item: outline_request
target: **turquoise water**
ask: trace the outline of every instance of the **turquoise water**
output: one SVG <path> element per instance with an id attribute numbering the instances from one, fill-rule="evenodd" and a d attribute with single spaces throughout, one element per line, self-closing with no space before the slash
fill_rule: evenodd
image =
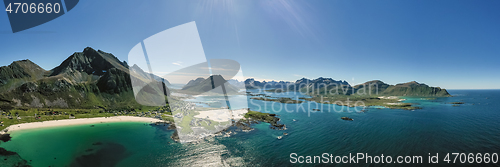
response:
<path id="1" fill-rule="evenodd" d="M 78 160 L 82 161 L 89 160 L 100 162 L 103 161 L 87 155 L 103 155 L 102 159 L 110 160 L 109 165 L 119 164 L 134 164 L 138 165 L 137 161 L 145 158 L 136 156 L 142 154 L 144 145 L 150 145 L 163 144 L 158 139 L 157 129 L 147 124 L 143 123 L 128 122 L 126 123 L 104 123 L 92 124 L 95 126 L 84 125 L 26 130 L 15 132 L 11 134 L 12 140 L 0 145 L 8 150 L 18 152 L 25 160 L 30 161 L 33 166 L 63 166 L 73 164 Z M 86 154 L 87 157 L 81 156 Z M 137 160 L 132 159 L 140 158 Z"/>
<path id="2" fill-rule="evenodd" d="M 427 164 L 427 155 L 439 153 L 440 165 L 446 165 L 442 160 L 446 153 L 489 153 L 500 152 L 500 95 L 500 90 L 448 90 L 454 97 L 441 98 L 426 100 L 419 98 L 408 98 L 407 102 L 415 103 L 424 108 L 416 111 L 368 108 L 366 112 L 347 112 L 339 106 L 330 105 L 302 104 L 304 105 L 287 104 L 286 109 L 293 112 L 286 112 L 284 107 L 272 102 L 252 101 L 248 103 L 251 109 L 278 114 L 282 121 L 288 128 L 284 131 L 272 130 L 267 123 L 256 124 L 252 126 L 255 130 L 248 132 L 238 132 L 230 137 L 216 137 L 199 144 L 191 144 L 185 145 L 173 142 L 169 137 L 173 132 L 162 126 L 153 126 L 142 123 L 113 123 L 78 126 L 50 128 L 16 132 L 12 134 L 12 141 L 0 145 L 8 150 L 18 152 L 20 156 L 34 166 L 77 166 L 87 161 L 105 163 L 109 166 L 159 166 L 202 165 L 224 163 L 232 165 L 256 166 L 290 166 L 290 153 L 307 156 L 321 156 L 322 152 L 337 155 L 347 155 L 351 153 L 366 153 L 370 155 L 411 156 L 424 156 L 424 165 Z M 339 118 L 344 116 L 351 117 L 355 121 L 344 121 Z M 370 166 L 367 164 L 343 164 L 342 166 Z M 281 140 L 275 139 L 284 132 L 290 133 Z M 448 102 L 465 102 L 459 106 L 453 106 Z M 309 112 L 315 108 L 321 108 L 320 112 Z M 335 107 L 338 112 L 329 110 Z"/>

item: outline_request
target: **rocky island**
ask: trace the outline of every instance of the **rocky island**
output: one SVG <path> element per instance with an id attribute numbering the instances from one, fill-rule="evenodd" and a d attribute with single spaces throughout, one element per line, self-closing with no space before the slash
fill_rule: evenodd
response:
<path id="1" fill-rule="evenodd" d="M 271 128 L 274 129 L 284 129 L 285 127 L 285 125 L 283 124 L 279 124 L 278 122 L 280 119 L 275 116 L 277 116 L 276 114 L 264 113 L 256 111 L 253 111 L 249 110 L 248 113 L 246 113 L 244 117 L 247 118 L 243 121 L 245 122 L 254 121 L 258 121 L 265 122 L 271 124 Z"/>

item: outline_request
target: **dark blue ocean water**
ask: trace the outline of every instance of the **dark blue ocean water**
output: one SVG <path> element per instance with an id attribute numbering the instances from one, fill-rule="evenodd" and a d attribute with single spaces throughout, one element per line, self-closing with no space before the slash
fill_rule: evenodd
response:
<path id="1" fill-rule="evenodd" d="M 381 109 L 369 108 L 365 113 L 351 112 L 322 112 L 310 113 L 306 111 L 316 107 L 304 110 L 296 105 L 288 105 L 292 110 L 296 109 L 294 113 L 278 112 L 283 123 L 287 125 L 289 135 L 280 140 L 275 140 L 276 136 L 281 135 L 282 131 L 267 130 L 265 126 L 249 133 L 242 133 L 233 138 L 220 141 L 229 145 L 240 145 L 244 148 L 234 148 L 236 153 L 246 158 L 250 164 L 258 164 L 278 166 L 290 164 L 290 153 L 296 153 L 300 155 L 319 155 L 326 153 L 337 155 L 347 155 L 351 153 L 367 153 L 371 155 L 389 155 L 394 157 L 420 155 L 427 161 L 429 153 L 433 155 L 439 153 L 442 165 L 445 153 L 489 153 L 500 152 L 500 106 L 498 102 L 500 98 L 500 90 L 449 90 L 454 97 L 439 98 L 432 100 L 427 100 L 420 98 L 408 98 L 407 102 L 418 103 L 423 109 L 413 111 L 392 109 Z M 277 113 L 271 108 L 272 102 L 254 101 L 261 106 L 267 105 L 264 111 Z M 339 118 L 346 116 L 355 120 L 353 121 L 344 121 Z M 466 103 L 459 106 L 452 106 L 451 102 L 462 102 Z M 325 110 L 332 105 L 324 105 Z"/>
<path id="2" fill-rule="evenodd" d="M 0 146 L 16 151 L 25 159 L 36 159 L 41 162 L 32 162 L 33 167 L 39 164 L 47 164 L 47 160 L 40 158 L 54 153 L 54 149 L 45 149 L 49 147 L 63 147 L 62 151 L 67 153 L 66 160 L 50 160 L 53 166 L 65 166 L 86 154 L 84 150 L 93 147 L 92 143 L 98 142 L 109 143 L 111 150 L 118 150 L 123 156 L 115 157 L 117 166 L 139 166 L 220 165 L 221 163 L 238 166 L 282 166 L 299 165 L 291 163 L 290 153 L 305 156 L 320 156 L 324 153 L 341 156 L 359 153 L 366 153 L 371 156 L 392 156 L 395 162 L 397 156 L 423 156 L 423 164 L 404 164 L 404 166 L 428 166 L 428 156 L 439 154 L 439 166 L 474 166 L 478 164 L 447 164 L 443 161 L 447 153 L 500 153 L 500 90 L 448 90 L 453 97 L 431 99 L 409 98 L 406 102 L 417 103 L 422 109 L 411 111 L 407 110 L 367 108 L 365 112 L 347 112 L 348 109 L 333 105 L 317 105 L 313 103 L 300 105 L 294 104 L 281 105 L 276 103 L 253 100 L 248 103 L 251 109 L 266 112 L 279 114 L 282 123 L 286 124 L 287 130 L 283 131 L 270 129 L 267 123 L 256 124 L 252 126 L 255 130 L 248 132 L 238 132 L 230 137 L 220 137 L 212 138 L 200 144 L 184 144 L 174 143 L 169 137 L 173 132 L 156 127 L 139 124 L 110 124 L 110 126 L 97 126 L 90 130 L 88 126 L 75 127 L 60 134 L 65 130 L 47 129 L 41 133 L 25 132 L 13 135 L 12 141 L 0 144 Z M 67 131 L 78 132 L 85 132 L 85 139 L 69 142 L 67 140 L 77 140 Z M 341 166 L 380 166 L 380 164 L 365 164 L 364 160 L 359 164 L 335 164 Z M 353 118 L 355 121 L 346 121 L 339 119 L 344 116 Z M 465 102 L 458 106 L 452 106 L 451 102 Z M 289 134 L 280 140 L 276 139 L 285 132 Z M 46 135 L 59 137 L 44 139 Z M 315 108 L 319 108 L 322 111 L 310 112 Z M 24 147 L 25 143 L 31 143 L 29 148 Z M 320 166 L 326 164 L 302 164 Z M 403 166 L 403 164 L 391 164 L 391 166 Z M 491 163 L 482 165 L 499 166 Z M 104 151 L 101 155 L 111 154 Z M 38 149 L 34 154 L 32 149 Z M 73 137 L 64 137 L 66 134 Z M 45 144 L 32 144 L 37 142 Z M 353 107 L 348 111 L 354 111 Z"/>

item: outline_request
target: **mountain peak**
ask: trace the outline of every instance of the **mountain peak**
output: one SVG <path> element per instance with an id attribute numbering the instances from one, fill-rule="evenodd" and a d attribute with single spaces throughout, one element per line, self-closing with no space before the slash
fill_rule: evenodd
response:
<path id="1" fill-rule="evenodd" d="M 88 47 L 84 48 L 83 52 L 98 52 L 96 50 L 91 47 Z"/>
<path id="2" fill-rule="evenodd" d="M 27 59 L 25 60 L 21 60 L 12 62 L 10 65 L 0 67 L 0 87 L 8 83 L 14 79 L 27 79 L 29 80 L 42 78 L 46 71 L 42 68 L 36 64 Z M 9 90 L 19 85 L 14 85 L 14 87 L 4 88 L 0 88 L 0 90 Z M 18 82 L 18 84 L 21 84 L 25 82 L 23 82 Z"/>
<path id="3" fill-rule="evenodd" d="M 15 61 L 12 63 L 22 63 L 26 62 L 27 63 L 34 63 L 28 59 L 26 59 L 22 60 Z"/>
<path id="4" fill-rule="evenodd" d="M 128 71 L 126 66 L 121 62 L 114 56 L 112 54 L 101 51 L 97 51 L 91 47 L 87 47 L 81 52 L 75 52 L 58 66 L 51 70 L 50 76 L 54 76 L 64 74 L 68 74 L 77 76 L 81 76 L 74 73 L 85 73 L 88 75 L 96 75 L 101 76 L 107 71 L 113 68 L 124 71 Z"/>
<path id="5" fill-rule="evenodd" d="M 302 78 L 298 80 L 297 79 L 296 83 L 307 83 L 312 81 L 306 78 Z"/>

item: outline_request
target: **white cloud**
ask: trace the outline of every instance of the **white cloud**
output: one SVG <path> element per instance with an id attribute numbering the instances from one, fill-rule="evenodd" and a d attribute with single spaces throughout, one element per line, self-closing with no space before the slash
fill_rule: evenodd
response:
<path id="1" fill-rule="evenodd" d="M 182 62 L 180 61 L 175 61 L 177 62 L 173 62 L 172 64 L 180 66 L 182 66 Z"/>
<path id="2" fill-rule="evenodd" d="M 306 76 L 297 74 L 293 74 L 293 76 L 303 78 L 308 78 Z"/>

